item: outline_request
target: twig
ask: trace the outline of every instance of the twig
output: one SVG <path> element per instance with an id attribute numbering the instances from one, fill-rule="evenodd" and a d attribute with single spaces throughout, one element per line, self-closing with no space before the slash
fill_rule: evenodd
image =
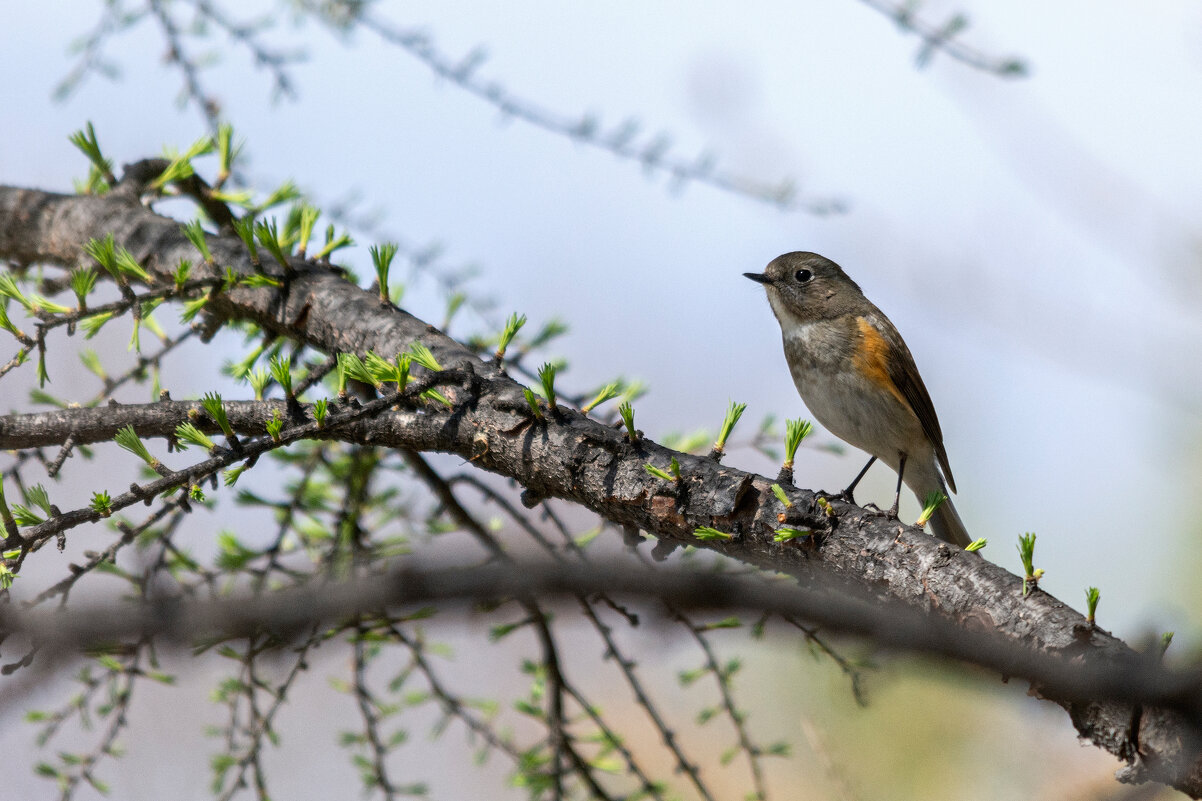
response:
<path id="1" fill-rule="evenodd" d="M 793 180 L 784 180 L 774 185 L 715 169 L 713 157 L 706 152 L 693 159 L 670 155 L 670 139 L 663 134 L 640 142 L 638 124 L 630 120 L 609 133 L 602 132 L 600 122 L 592 117 L 574 118 L 550 111 L 512 93 L 493 81 L 482 78 L 476 72 L 483 55 L 479 48 L 458 62 L 437 50 L 426 35 L 418 31 L 399 29 L 369 11 L 356 15 L 355 21 L 419 60 L 439 77 L 500 111 L 503 115 L 607 152 L 624 160 L 638 164 L 646 171 L 668 175 L 672 189 L 678 189 L 689 183 L 699 183 L 790 211 L 804 211 L 818 215 L 841 213 L 844 209 L 842 201 L 799 199 Z"/>
<path id="2" fill-rule="evenodd" d="M 363 720 L 367 738 L 371 748 L 375 784 L 389 801 L 396 798 L 396 791 L 388 775 L 386 763 L 387 749 L 379 731 L 380 722 L 375 710 L 379 705 L 367 685 L 366 673 L 367 665 L 366 652 L 363 636 L 367 630 L 360 624 L 357 635 L 353 640 L 354 663 L 353 668 L 355 697 Z"/>
<path id="3" fill-rule="evenodd" d="M 729 678 L 719 662 L 711 644 L 703 629 L 695 623 L 683 613 L 669 605 L 668 609 L 687 629 L 704 654 L 707 669 L 713 676 L 718 687 L 723 710 L 735 730 L 740 749 L 747 758 L 751 774 L 756 801 L 768 801 L 767 789 L 760 760 L 761 751 L 751 740 L 745 724 L 746 714 L 739 710 L 734 700 Z"/>
<path id="4" fill-rule="evenodd" d="M 917 17 L 914 12 L 916 3 L 894 3 L 883 0 L 859 0 L 889 18 L 904 32 L 915 34 L 923 40 L 924 44 L 916 59 L 920 67 L 926 65 L 933 51 L 938 50 L 966 65 L 1001 77 L 1012 78 L 1027 77 L 1028 68 L 1024 60 L 1014 57 L 992 57 L 975 48 L 960 42 L 955 36 L 967 26 L 967 19 L 961 14 L 954 15 L 944 26 L 935 26 Z"/>

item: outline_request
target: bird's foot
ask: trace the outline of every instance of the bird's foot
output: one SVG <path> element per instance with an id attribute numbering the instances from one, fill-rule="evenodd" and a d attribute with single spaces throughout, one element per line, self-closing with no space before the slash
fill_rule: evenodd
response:
<path id="1" fill-rule="evenodd" d="M 823 492 L 819 493 L 831 501 L 837 501 L 850 504 L 855 505 L 855 499 L 851 487 L 835 493 L 829 493 Z"/>
<path id="2" fill-rule="evenodd" d="M 881 509 L 876 504 L 872 503 L 865 504 L 862 508 L 866 510 L 871 516 L 883 517 L 892 520 L 899 520 L 899 505 L 896 501 L 889 509 Z"/>

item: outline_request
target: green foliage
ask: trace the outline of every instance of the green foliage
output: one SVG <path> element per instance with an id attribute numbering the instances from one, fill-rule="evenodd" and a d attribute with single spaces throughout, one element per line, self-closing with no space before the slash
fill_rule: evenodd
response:
<path id="1" fill-rule="evenodd" d="M 160 464 L 158 460 L 151 455 L 138 436 L 132 425 L 128 425 L 117 431 L 114 440 L 119 446 L 133 454 L 149 465 L 154 468 Z"/>
<path id="2" fill-rule="evenodd" d="M 272 375 L 275 380 L 282 388 L 287 398 L 293 398 L 293 378 L 290 365 L 289 360 L 281 354 L 276 353 L 269 360 L 269 368 Z"/>
<path id="3" fill-rule="evenodd" d="M 545 323 L 534 336 L 530 338 L 526 344 L 525 350 L 529 351 L 544 347 L 554 339 L 566 333 L 569 329 L 568 324 L 557 318 L 552 318 Z"/>
<path id="4" fill-rule="evenodd" d="M 325 243 L 324 247 L 313 257 L 317 260 L 321 260 L 326 259 L 336 251 L 340 249 L 352 246 L 354 242 L 347 232 L 337 236 L 335 234 L 335 227 L 331 224 L 326 228 Z"/>
<path id="5" fill-rule="evenodd" d="M 202 405 L 206 412 L 218 425 L 226 437 L 233 437 L 234 433 L 223 404 L 222 398 L 218 393 L 205 393 L 201 400 Z"/>
<path id="6" fill-rule="evenodd" d="M 813 426 L 810 421 L 801 419 L 788 419 L 786 423 L 786 437 L 785 441 L 786 455 L 784 462 L 785 467 L 792 468 L 797 450 L 802 442 L 813 430 Z"/>
<path id="7" fill-rule="evenodd" d="M 338 358 L 339 369 L 345 377 L 363 383 L 379 387 L 376 378 L 357 355 L 352 353 L 339 353 Z"/>
<path id="8" fill-rule="evenodd" d="M 772 483 L 771 489 L 775 497 L 787 508 L 791 508 L 793 504 L 779 483 Z"/>
<path id="9" fill-rule="evenodd" d="M 24 526 L 38 525 L 54 514 L 45 488 L 39 483 L 25 489 L 24 493 L 25 505 L 13 504 L 11 508 L 11 514 L 17 525 Z M 30 507 L 36 507 L 42 511 L 44 516 L 36 514 Z"/>
<path id="10" fill-rule="evenodd" d="M 21 504 L 12 504 L 11 509 L 12 516 L 18 526 L 30 526 L 37 525 L 46 521 L 43 517 L 34 512 L 26 506 Z"/>
<path id="11" fill-rule="evenodd" d="M 24 341 L 27 337 L 12 321 L 7 313 L 6 303 L 0 303 L 0 328 L 7 331 L 19 340 Z M 4 277 L 0 275 L 0 280 Z"/>
<path id="12" fill-rule="evenodd" d="M 422 393 L 421 397 L 425 399 L 432 400 L 441 404 L 449 408 L 453 408 L 453 403 L 446 397 L 436 390 L 431 389 Z"/>
<path id="13" fill-rule="evenodd" d="M 261 265 L 255 240 L 255 221 L 253 215 L 248 214 L 238 219 L 233 220 L 233 227 L 236 233 L 242 241 L 248 252 L 250 260 L 256 267 Z"/>
<path id="14" fill-rule="evenodd" d="M 44 387 L 48 380 L 49 380 L 44 351 L 40 351 L 39 353 L 36 371 L 36 375 L 39 382 L 39 387 Z"/>
<path id="15" fill-rule="evenodd" d="M 1092 624 L 1095 622 L 1096 611 L 1100 598 L 1100 590 L 1096 587 L 1088 587 L 1085 592 L 1087 607 L 1087 621 Z"/>
<path id="16" fill-rule="evenodd" d="M 368 351 L 363 361 L 365 367 L 372 379 L 369 383 L 379 388 L 386 382 L 393 380 L 396 368 L 394 364 L 384 359 L 373 351 Z"/>
<path id="17" fill-rule="evenodd" d="M 0 273 L 0 298 L 3 298 L 15 300 L 20 304 L 28 311 L 34 312 L 34 305 L 30 299 L 26 297 L 17 284 L 15 278 L 10 272 Z"/>
<path id="18" fill-rule="evenodd" d="M 179 441 L 181 448 L 185 448 L 189 445 L 195 445 L 203 448 L 212 453 L 217 450 L 216 444 L 206 435 L 191 422 L 183 422 L 176 427 L 175 432 L 175 437 Z"/>
<path id="19" fill-rule="evenodd" d="M 240 149 L 233 146 L 233 126 L 227 122 L 219 125 L 215 142 L 219 161 L 218 172 L 215 185 L 222 186 L 231 174 L 233 160 Z"/>
<path id="20" fill-rule="evenodd" d="M 70 279 L 71 288 L 77 299 L 78 305 L 81 310 L 86 308 L 86 298 L 94 288 L 98 275 L 96 269 L 89 267 L 83 267 L 72 271 Z"/>
<path id="21" fill-rule="evenodd" d="M 648 463 L 644 466 L 648 473 L 656 477 L 673 482 L 681 480 L 680 466 L 678 461 L 674 455 L 671 459 L 668 473 Z"/>
<path id="22" fill-rule="evenodd" d="M 248 468 L 246 464 L 226 470 L 223 474 L 223 482 L 226 487 L 231 487 L 235 485 L 240 477 Z"/>
<path id="23" fill-rule="evenodd" d="M 267 432 L 273 441 L 279 443 L 280 437 L 283 427 L 283 422 L 278 409 L 274 409 L 272 417 L 266 424 L 266 428 Z"/>
<path id="24" fill-rule="evenodd" d="M 103 173 L 93 165 L 90 164 L 87 177 L 84 181 L 73 180 L 73 186 L 77 194 L 86 195 L 102 196 L 108 193 L 111 188 L 111 184 L 105 180 Z"/>
<path id="25" fill-rule="evenodd" d="M 33 293 L 29 298 L 31 302 L 31 308 L 34 314 L 40 315 L 51 314 L 67 314 L 73 310 L 61 304 L 56 303 Z"/>
<path id="26" fill-rule="evenodd" d="M 222 279 L 221 291 L 227 292 L 239 286 L 243 282 L 243 277 L 231 266 L 226 266 Z"/>
<path id="27" fill-rule="evenodd" d="M 68 402 L 59 398 L 55 397 L 40 389 L 35 388 L 30 391 L 29 395 L 31 403 L 36 404 L 50 405 L 62 409 L 67 409 L 70 405 Z"/>
<path id="28" fill-rule="evenodd" d="M 701 526 L 694 529 L 694 536 L 698 539 L 703 541 L 722 540 L 730 540 L 732 535 L 708 526 Z"/>
<path id="29" fill-rule="evenodd" d="M 790 527 L 783 527 L 775 530 L 774 535 L 774 541 L 779 543 L 789 541 L 800 538 L 811 536 L 812 532 L 805 530 L 798 529 Z"/>
<path id="30" fill-rule="evenodd" d="M 253 208 L 255 215 L 279 205 L 293 201 L 301 198 L 301 193 L 293 181 L 287 180 L 274 190 L 259 204 Z"/>
<path id="31" fill-rule="evenodd" d="M 85 339 L 90 339 L 96 336 L 106 323 L 115 318 L 115 312 L 105 312 L 99 314 L 91 315 L 80 321 L 80 327 L 85 331 Z"/>
<path id="32" fill-rule="evenodd" d="M 293 207 L 295 215 L 297 252 L 303 259 L 307 251 L 314 227 L 320 215 L 320 210 L 307 203 L 303 202 Z M 289 233 L 291 237 L 291 225 L 294 215 L 290 213 L 289 222 L 290 220 Z"/>
<path id="33" fill-rule="evenodd" d="M 644 467 L 651 475 L 659 478 L 675 482 L 681 480 L 680 466 L 678 461 L 674 455 L 671 459 L 668 473 L 647 463 Z"/>
<path id="34" fill-rule="evenodd" d="M 191 276 L 192 262 L 181 258 L 173 275 L 173 282 L 177 291 L 181 291 Z"/>
<path id="35" fill-rule="evenodd" d="M 499 362 L 503 361 L 508 347 L 516 336 L 518 332 L 527 323 L 527 318 L 524 314 L 519 316 L 515 311 L 508 318 L 500 335 L 498 345 L 493 357 Z"/>
<path id="36" fill-rule="evenodd" d="M 714 446 L 714 450 L 719 454 L 723 452 L 730 434 L 741 418 L 747 407 L 747 403 L 736 403 L 732 401 L 729 405 L 726 413 L 717 439 Z"/>
<path id="37" fill-rule="evenodd" d="M 534 417 L 539 420 L 544 420 L 545 418 L 537 396 L 532 389 L 526 386 L 523 390 L 526 401 Z"/>
<path id="38" fill-rule="evenodd" d="M 691 433 L 683 434 L 676 432 L 670 432 L 661 438 L 661 444 L 670 449 L 690 453 L 697 452 L 711 442 L 713 438 L 710 431 L 706 429 L 700 429 Z"/>
<path id="39" fill-rule="evenodd" d="M 265 338 L 238 363 L 228 363 L 223 369 L 225 373 L 238 380 L 246 380 L 252 369 L 262 355 L 269 349 L 271 342 L 269 338 Z"/>
<path id="40" fill-rule="evenodd" d="M 970 552 L 976 552 L 986 547 L 988 540 L 985 538 L 980 538 L 975 540 L 967 546 L 965 547 L 965 551 Z"/>
<path id="41" fill-rule="evenodd" d="M 246 378 L 251 385 L 256 400 L 262 400 L 266 389 L 271 380 L 271 373 L 260 367 L 254 369 L 245 375 Z"/>
<path id="42" fill-rule="evenodd" d="M 208 247 L 206 236 L 200 221 L 197 219 L 185 224 L 180 227 L 184 235 L 197 249 L 206 263 L 211 265 L 214 263 L 214 259 Z"/>
<path id="43" fill-rule="evenodd" d="M 376 246 L 371 246 L 369 250 L 376 273 L 379 298 L 384 302 L 389 302 L 389 276 L 390 268 L 399 247 L 396 243 L 383 243 Z"/>
<path id="44" fill-rule="evenodd" d="M 463 306 L 469 297 L 463 292 L 456 291 L 451 293 L 447 299 L 443 322 L 441 328 L 446 333 L 450 327 L 452 321 L 457 313 Z M 400 287 L 401 293 L 403 295 L 403 287 Z M 395 300 L 399 303 L 399 295 Z"/>
<path id="45" fill-rule="evenodd" d="M 554 384 L 557 371 L 557 367 L 550 363 L 545 363 L 538 369 L 538 377 L 542 387 L 543 395 L 552 410 L 557 411 L 558 409 Z"/>
<path id="46" fill-rule="evenodd" d="M 98 492 L 93 492 L 90 504 L 91 509 L 99 514 L 101 518 L 106 518 L 110 516 L 112 512 L 111 503 L 111 497 L 107 491 L 102 491 Z"/>
<path id="47" fill-rule="evenodd" d="M 25 498 L 27 502 L 39 508 L 48 516 L 53 514 L 48 494 L 43 485 L 39 484 L 35 484 L 25 491 Z"/>
<path id="48" fill-rule="evenodd" d="M 186 323 L 192 322 L 206 306 L 211 298 L 207 295 L 205 295 L 185 302 L 180 315 L 181 322 Z"/>
<path id="49" fill-rule="evenodd" d="M 399 354 L 396 359 L 396 366 L 393 380 L 396 384 L 396 390 L 398 393 L 404 391 L 409 380 L 410 372 L 410 367 L 412 359 L 411 354 Z"/>
<path id="50" fill-rule="evenodd" d="M 915 524 L 917 527 L 924 527 L 941 504 L 947 501 L 948 497 L 943 493 L 938 491 L 934 491 L 926 495 L 923 500 L 923 508 L 921 513 Z"/>
<path id="51" fill-rule="evenodd" d="M 119 269 L 123 276 L 133 276 L 147 283 L 153 283 L 154 279 L 145 270 L 129 251 L 122 246 L 118 246 L 116 253 L 117 264 Z"/>
<path id="52" fill-rule="evenodd" d="M 436 372 L 443 369 L 433 355 L 429 348 L 423 344 L 418 342 L 414 342 L 410 344 L 410 355 L 412 361 L 429 370 Z"/>
<path id="53" fill-rule="evenodd" d="M 0 522 L 2 522 L 6 535 L 15 529 L 16 524 L 13 518 L 5 496 L 3 480 L 2 474 L 0 474 Z M 3 558 L 8 558 L 6 554 Z"/>
<path id="54" fill-rule="evenodd" d="M 116 258 L 116 245 L 114 235 L 110 232 L 102 239 L 91 238 L 84 246 L 83 251 L 114 277 L 118 275 L 119 271 Z"/>
<path id="55" fill-rule="evenodd" d="M 287 271 L 292 271 L 292 266 L 285 251 L 288 247 L 286 241 L 281 238 L 276 221 L 273 217 L 273 219 L 256 221 L 254 225 L 254 234 L 259 244 L 266 249 L 279 264 Z"/>
<path id="56" fill-rule="evenodd" d="M 113 234 L 109 233 L 102 240 L 91 239 L 84 246 L 83 250 L 120 283 L 125 283 L 131 275 L 146 283 L 153 283 L 153 279 L 130 252 L 122 246 L 116 244 Z"/>
<path id="57" fill-rule="evenodd" d="M 316 401 L 313 406 L 313 412 L 314 418 L 319 428 L 324 426 L 328 413 L 328 400 L 323 398 Z"/>
<path id="58" fill-rule="evenodd" d="M 130 349 L 140 352 L 141 346 L 140 334 L 144 325 L 162 341 L 166 341 L 166 335 L 152 315 L 153 310 L 164 301 L 160 298 L 155 298 L 140 305 L 140 315 L 134 317 L 130 345 Z"/>
<path id="59" fill-rule="evenodd" d="M 89 121 L 83 130 L 77 131 L 70 135 L 69 141 L 86 156 L 96 170 L 110 185 L 117 183 L 112 171 L 113 165 L 112 161 L 104 157 L 97 140 L 93 124 Z"/>
<path id="60" fill-rule="evenodd" d="M 194 175 L 195 171 L 192 164 L 192 160 L 201 156 L 209 154 L 216 150 L 216 144 L 211 137 L 205 136 L 195 141 L 184 153 L 177 153 L 167 149 L 165 155 L 170 161 L 164 171 L 149 184 L 152 188 L 161 189 L 170 183 L 186 179 Z"/>
<path id="61" fill-rule="evenodd" d="M 217 540 L 219 555 L 216 563 L 219 568 L 233 572 L 239 571 L 258 556 L 259 552 L 244 545 L 233 532 L 227 530 L 219 533 Z"/>
<path id="62" fill-rule="evenodd" d="M 1028 593 L 1030 588 L 1036 586 L 1039 579 L 1043 574 L 1044 570 L 1034 568 L 1033 559 L 1036 537 L 1034 533 L 1029 532 L 1020 536 L 1018 547 L 1020 557 L 1024 570 L 1023 593 L 1024 598 Z"/>
<path id="63" fill-rule="evenodd" d="M 585 415 L 601 404 L 619 395 L 620 393 L 620 382 L 611 382 L 600 389 L 590 401 L 580 409 Z"/>
<path id="64" fill-rule="evenodd" d="M 638 432 L 634 425 L 634 414 L 632 406 L 629 401 L 624 401 L 619 406 L 618 410 L 627 433 L 628 438 L 633 442 L 637 442 L 639 438 Z"/>

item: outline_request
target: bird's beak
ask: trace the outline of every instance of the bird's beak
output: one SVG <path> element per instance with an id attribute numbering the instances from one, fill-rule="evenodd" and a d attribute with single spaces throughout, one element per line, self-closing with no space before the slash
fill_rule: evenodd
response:
<path id="1" fill-rule="evenodd" d="M 744 273 L 745 277 L 759 283 L 768 285 L 772 284 L 772 279 L 767 274 L 759 273 Z"/>

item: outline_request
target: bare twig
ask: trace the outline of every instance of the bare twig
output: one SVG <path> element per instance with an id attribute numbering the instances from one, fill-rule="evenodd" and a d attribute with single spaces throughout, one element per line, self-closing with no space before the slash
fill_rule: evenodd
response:
<path id="1" fill-rule="evenodd" d="M 935 50 L 941 52 L 966 65 L 1001 77 L 1010 78 L 1027 77 L 1028 67 L 1024 60 L 1014 57 L 994 57 L 962 42 L 955 37 L 967 27 L 967 18 L 962 14 L 956 14 L 940 27 L 919 18 L 915 12 L 917 4 L 913 2 L 896 3 L 885 0 L 859 0 L 865 4 L 888 17 L 903 31 L 917 35 L 924 43 L 916 58 L 919 67 L 926 66 Z"/>
<path id="2" fill-rule="evenodd" d="M 601 150 L 642 167 L 646 172 L 666 175 L 673 190 L 691 183 L 698 183 L 790 211 L 802 211 L 822 215 L 842 212 L 845 206 L 838 199 L 816 200 L 799 198 L 795 182 L 788 179 L 772 184 L 718 170 L 713 155 L 704 153 L 692 159 L 671 154 L 671 138 L 664 134 L 642 138 L 639 124 L 630 119 L 610 131 L 604 131 L 600 120 L 588 115 L 577 118 L 551 111 L 510 92 L 496 82 L 481 77 L 477 71 L 485 55 L 479 47 L 464 58 L 456 60 L 438 50 L 423 31 L 399 29 L 382 18 L 369 12 L 361 12 L 353 20 L 420 61 L 440 78 L 495 108 L 505 116 Z"/>
<path id="3" fill-rule="evenodd" d="M 1157 704 L 1178 709 L 1202 725 L 1202 667 L 1171 669 L 1160 664 L 1155 655 L 1102 658 L 1014 649 L 996 632 L 967 630 L 940 616 L 897 605 L 884 605 L 845 586 L 795 586 L 721 574 L 665 569 L 652 573 L 630 570 L 628 565 L 593 563 L 585 565 L 501 562 L 471 568 L 427 569 L 411 563 L 390 572 L 360 578 L 345 584 L 313 581 L 306 586 L 265 595 L 188 601 L 157 599 L 138 604 L 76 606 L 51 612 L 0 607 L 0 632 L 37 634 L 47 650 L 84 648 L 92 644 L 145 636 L 188 645 L 197 638 L 242 637 L 249 633 L 268 631 L 280 636 L 324 622 L 405 605 L 439 601 L 451 605 L 501 597 L 573 597 L 600 591 L 667 600 L 679 609 L 731 610 L 750 609 L 807 619 L 835 632 L 869 637 L 882 647 L 965 661 L 986 667 L 1002 675 L 1032 679 L 1045 696 L 1079 700 L 1100 699 Z"/>

